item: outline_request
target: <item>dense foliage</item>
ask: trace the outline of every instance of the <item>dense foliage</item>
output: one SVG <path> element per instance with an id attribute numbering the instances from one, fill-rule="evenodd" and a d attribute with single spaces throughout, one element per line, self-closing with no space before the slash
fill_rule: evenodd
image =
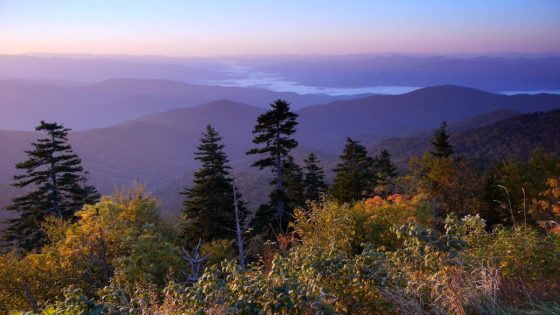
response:
<path id="1" fill-rule="evenodd" d="M 221 137 L 213 127 L 208 125 L 200 140 L 195 157 L 201 164 L 200 169 L 195 172 L 193 185 L 184 191 L 185 198 L 184 202 L 182 234 L 187 242 L 194 243 L 200 239 L 208 241 L 225 238 L 232 239 L 235 234 L 233 228 L 235 224 L 233 180 L 230 173 L 229 161 L 224 151 L 224 146 L 221 142 Z M 246 208 L 240 194 L 236 192 L 237 202 L 240 213 L 240 221 L 244 221 L 247 214 Z"/>
<path id="2" fill-rule="evenodd" d="M 557 219 L 557 214 L 554 210 L 554 203 L 549 197 L 555 196 L 560 170 L 560 161 L 556 155 L 540 150 L 535 150 L 526 162 L 520 161 L 503 161 L 493 166 L 486 175 L 485 196 L 486 207 L 483 214 L 491 224 L 514 224 L 514 222 L 527 222 L 533 225 L 543 222 Z M 505 207 L 512 211 L 499 211 Z M 495 201 L 506 201 L 506 203 Z"/>
<path id="3" fill-rule="evenodd" d="M 0 289 L 4 298 L 1 304 L 10 309 L 30 309 L 22 283 L 28 286 L 31 296 L 46 314 L 77 314 L 85 311 L 91 314 L 128 313 L 163 313 L 167 314 L 230 313 L 340 313 L 363 314 L 381 313 L 486 314 L 507 314 L 515 312 L 539 313 L 538 309 L 552 313 L 558 310 L 560 274 L 560 234 L 546 233 L 530 226 L 497 227 L 488 231 L 485 221 L 475 215 L 459 219 L 453 215 L 447 216 L 442 229 L 432 227 L 431 207 L 420 200 L 395 194 L 385 199 L 377 197 L 352 204 L 342 204 L 332 200 L 295 212 L 291 233 L 278 236 L 268 247 L 274 252 L 270 260 L 256 260 L 247 268 L 242 268 L 226 255 L 207 264 L 202 276 L 194 285 L 181 279 L 180 272 L 188 269 L 182 261 L 176 247 L 170 243 L 166 228 L 153 212 L 153 201 L 138 192 L 105 199 L 99 205 L 87 207 L 80 214 L 84 221 L 62 228 L 65 232 L 43 253 L 19 259 L 10 254 L 2 256 L 2 266 L 15 266 L 8 269 L 3 268 Z M 89 234 L 106 240 L 106 260 L 111 276 L 107 281 L 96 263 L 95 257 L 99 258 L 99 243 L 80 243 L 79 249 L 71 245 L 89 230 Z M 115 225 L 90 221 L 97 214 L 104 223 L 106 215 L 112 212 L 118 219 Z M 49 288 L 42 287 L 39 281 L 49 281 Z M 88 257 L 81 265 L 75 259 Z M 36 261 L 54 262 L 39 265 Z M 138 235 L 131 244 L 131 235 Z"/>
<path id="4" fill-rule="evenodd" d="M 228 160 L 217 132 L 208 125 L 196 153 L 202 167 L 195 174 L 194 184 L 186 190 L 185 213 L 178 222 L 165 221 L 158 215 L 157 202 L 140 186 L 102 198 L 100 202 L 82 207 L 71 220 L 56 214 L 45 215 L 39 227 L 47 239 L 39 250 L 26 253 L 15 249 L 0 255 L 0 313 L 31 311 L 46 314 L 443 314 L 558 314 L 560 310 L 560 157 L 537 149 L 527 161 L 499 161 L 486 173 L 478 172 L 465 157 L 456 158 L 445 125 L 436 132 L 432 151 L 410 161 L 409 171 L 399 176 L 387 150 L 372 158 L 361 143 L 349 138 L 336 169 L 336 178 L 330 189 L 326 187 L 323 170 L 314 153 L 308 156 L 302 169 L 288 152 L 296 143 L 291 141 L 296 121 L 287 104 L 276 102 L 271 111 L 258 118 L 256 143 L 264 146 L 254 151 L 264 157 L 256 165 L 271 167 L 277 174 L 271 183 L 278 188 L 272 192 L 271 202 L 262 206 L 251 221 L 243 222 L 245 210 L 229 174 Z M 286 226 L 275 226 L 280 204 Z M 276 127 L 285 123 L 287 129 L 281 132 Z"/>
<path id="5" fill-rule="evenodd" d="M 321 197 L 322 194 L 326 192 L 327 186 L 325 182 L 325 178 L 324 171 L 317 156 L 313 152 L 308 155 L 304 161 L 304 177 L 303 181 L 304 187 L 304 199 L 308 201 L 318 201 Z"/>
<path id="6" fill-rule="evenodd" d="M 298 143 L 292 136 L 296 130 L 298 114 L 293 113 L 290 109 L 290 103 L 284 100 L 278 99 L 270 105 L 270 110 L 258 117 L 253 132 L 255 136 L 252 142 L 258 146 L 252 149 L 247 152 L 248 155 L 257 155 L 261 158 L 254 162 L 252 166 L 261 168 L 269 168 L 276 174 L 271 184 L 276 186 L 275 190 L 271 196 L 270 204 L 261 208 L 262 212 L 267 212 L 267 209 L 274 208 L 276 212 L 275 216 L 273 217 L 275 225 L 279 225 L 282 230 L 287 221 L 286 202 L 287 202 L 283 185 L 284 181 L 283 173 L 286 165 L 289 165 L 287 159 L 291 150 L 297 147 Z"/>
<path id="7" fill-rule="evenodd" d="M 42 120 L 35 130 L 45 135 L 32 144 L 33 149 L 26 151 L 28 159 L 16 165 L 16 169 L 24 171 L 21 175 L 14 176 L 13 187 L 24 188 L 32 187 L 33 190 L 24 195 L 13 199 L 12 204 L 6 209 L 18 212 L 19 217 L 8 221 L 9 225 L 3 236 L 7 244 L 17 246 L 18 249 L 29 251 L 40 247 L 45 241 L 45 234 L 40 230 L 40 225 L 46 218 L 51 215 L 66 219 L 72 218 L 73 214 L 85 204 L 95 203 L 100 197 L 94 187 L 87 185 L 80 159 L 73 151 L 68 141 L 68 133 L 70 129 L 56 123 L 47 123 Z"/>
<path id="8" fill-rule="evenodd" d="M 457 132 L 452 135 L 453 148 L 456 154 L 463 157 L 477 169 L 486 170 L 496 163 L 508 159 L 519 160 L 523 161 L 528 159 L 534 150 L 539 148 L 553 153 L 560 154 L 560 137 L 556 136 L 560 133 L 560 110 L 554 110 L 547 112 L 541 112 L 521 115 L 500 121 L 483 127 L 461 132 Z M 392 154 L 395 164 L 402 170 L 406 169 L 410 158 L 431 150 L 431 135 L 412 137 L 387 139 L 372 147 L 372 152 L 386 149 Z"/>
<path id="9" fill-rule="evenodd" d="M 348 137 L 343 153 L 340 157 L 341 162 L 335 167 L 336 176 L 332 185 L 330 192 L 337 199 L 343 201 L 351 201 L 363 199 L 372 195 L 377 179 L 373 170 L 374 160 L 368 154 L 366 148 L 357 141 Z"/>
<path id="10" fill-rule="evenodd" d="M 434 136 L 434 140 L 432 141 L 432 145 L 434 149 L 431 153 L 433 156 L 445 158 L 450 157 L 453 153 L 453 147 L 449 141 L 450 136 L 447 131 L 447 124 L 444 120 L 441 125 L 439 129 L 437 129 Z"/>
<path id="11" fill-rule="evenodd" d="M 398 175 L 397 168 L 393 163 L 391 156 L 387 149 L 383 149 L 379 155 L 374 158 L 374 168 L 377 181 L 375 191 L 378 194 L 385 196 L 389 195 L 393 193 L 395 189 L 395 179 Z"/>

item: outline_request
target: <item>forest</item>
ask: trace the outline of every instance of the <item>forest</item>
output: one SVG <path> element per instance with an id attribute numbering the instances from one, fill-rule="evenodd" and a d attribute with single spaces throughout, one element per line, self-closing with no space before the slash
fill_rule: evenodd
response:
<path id="1" fill-rule="evenodd" d="M 254 120 L 252 147 L 246 154 L 255 169 L 268 179 L 269 187 L 257 187 L 270 193 L 267 201 L 254 210 L 241 192 L 217 125 L 208 125 L 201 133 L 195 156 L 198 167 L 191 182 L 184 182 L 181 216 L 171 218 L 160 215 L 157 199 L 140 183 L 117 189 L 110 195 L 100 196 L 68 139 L 72 131 L 60 122 L 40 122 L 36 129 L 38 137 L 25 152 L 28 158 L 17 163 L 12 185 L 20 192 L 6 209 L 16 214 L 6 221 L 0 258 L 0 314 L 560 314 L 560 160 L 557 134 L 559 111 L 541 112 L 512 118 L 457 137 L 445 121 L 429 136 L 381 142 L 373 151 L 357 140 L 347 137 L 334 170 L 327 169 L 314 151 L 300 163 L 292 154 L 297 147 L 298 115 L 286 100 L 278 99 Z M 550 138 L 537 139 L 530 126 L 547 124 Z M 407 151 L 406 161 L 394 161 L 393 150 Z M 494 153 L 512 150 L 513 159 L 498 159 Z M 421 143 L 422 153 L 410 149 L 410 142 Z M 527 148 L 537 142 L 543 145 L 528 152 Z M 333 181 L 325 175 L 333 170 Z"/>

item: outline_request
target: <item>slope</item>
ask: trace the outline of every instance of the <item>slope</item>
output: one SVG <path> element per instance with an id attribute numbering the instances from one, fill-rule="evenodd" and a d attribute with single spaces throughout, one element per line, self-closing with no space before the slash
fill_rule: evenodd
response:
<path id="1" fill-rule="evenodd" d="M 439 125 L 443 119 L 451 123 L 470 118 L 494 111 L 505 109 L 523 113 L 548 110 L 560 107 L 560 95 L 541 94 L 537 95 L 519 95 L 509 96 L 489 93 L 474 89 L 454 86 L 438 86 L 418 90 L 400 95 L 377 95 L 351 100 L 340 100 L 324 105 L 317 105 L 304 108 L 298 111 L 300 115 L 300 134 L 315 134 L 315 138 L 325 139 L 315 145 L 320 148 L 331 151 L 340 147 L 347 136 L 371 143 L 387 137 L 412 135 L 422 131 L 432 129 Z"/>
<path id="2" fill-rule="evenodd" d="M 465 157 L 480 169 L 484 169 L 496 161 L 507 159 L 526 160 L 534 149 L 540 148 L 549 152 L 560 153 L 560 109 L 547 112 L 539 112 L 517 116 L 475 129 L 452 134 L 450 140 L 454 146 L 457 155 Z M 383 149 L 390 150 L 394 160 L 401 169 L 405 169 L 407 163 L 411 157 L 420 155 L 430 150 L 431 136 L 427 135 L 399 138 L 392 138 L 370 146 L 372 152 L 377 152 Z"/>
<path id="3" fill-rule="evenodd" d="M 322 95 L 301 95 L 293 93 L 282 93 L 253 88 L 225 87 L 189 84 L 182 82 L 163 80 L 113 79 L 97 83 L 77 85 L 52 85 L 7 81 L 0 81 L 0 107 L 3 113 L 0 117 L 0 129 L 23 130 L 31 130 L 41 120 L 54 120 L 63 122 L 69 127 L 79 130 L 111 126 L 129 120 L 138 118 L 150 113 L 159 112 L 178 107 L 190 107 L 221 99 L 228 99 L 264 108 L 273 100 L 279 98 L 290 99 L 296 107 L 300 107 L 328 102 L 341 98 Z"/>
<path id="4" fill-rule="evenodd" d="M 102 193 L 110 193 L 115 186 L 128 185 L 135 180 L 148 184 L 149 189 L 159 193 L 165 190 L 179 192 L 188 182 L 188 174 L 198 167 L 193 152 L 203 129 L 207 123 L 213 124 L 223 137 L 227 152 L 237 173 L 255 174 L 256 170 L 249 167 L 252 160 L 244 154 L 251 146 L 252 130 L 256 117 L 265 109 L 245 104 L 222 100 L 194 107 L 174 109 L 110 127 L 72 132 L 70 138 L 75 150 L 82 157 L 85 167 L 91 172 L 91 180 Z M 354 101 L 340 102 L 298 110 L 300 122 L 296 136 L 301 145 L 294 154 L 300 162 L 308 152 L 316 152 L 324 163 L 327 170 L 332 169 L 342 149 L 345 137 L 352 136 L 372 145 L 387 137 L 408 134 L 423 127 L 422 131 L 435 129 L 441 120 L 456 109 L 459 113 L 454 115 L 455 120 L 452 125 L 462 130 L 481 126 L 515 114 L 509 110 L 501 110 L 491 113 L 484 112 L 485 108 L 502 107 L 528 112 L 532 108 L 555 107 L 558 97 L 546 95 L 527 96 L 522 98 L 496 95 L 469 89 L 439 87 L 393 97 L 372 97 Z M 30 132 L 0 131 L 0 184 L 9 184 L 14 173 L 14 165 L 25 158 L 24 151 L 38 135 Z M 408 151 L 418 150 L 425 139 L 416 137 L 405 140 L 394 140 L 397 144 L 390 146 L 391 142 L 384 142 L 396 156 L 404 161 L 409 156 Z M 402 122 L 410 123 L 414 127 L 400 132 L 391 126 Z M 495 105 L 488 100 L 480 106 L 478 102 L 485 99 L 505 100 Z M 394 104 L 402 104 L 396 116 L 390 100 L 394 100 Z M 452 91 L 463 94 L 467 99 L 456 97 Z M 474 104 L 472 114 L 466 104 Z M 376 155 L 378 147 L 372 147 L 371 153 Z M 387 103 L 380 104 L 378 100 L 387 98 Z M 434 111 L 421 113 L 423 107 Z M 384 107 L 394 112 L 388 114 L 384 112 Z M 477 112 L 483 112 L 482 116 L 473 116 Z M 495 134 L 496 141 L 500 142 L 500 136 Z"/>

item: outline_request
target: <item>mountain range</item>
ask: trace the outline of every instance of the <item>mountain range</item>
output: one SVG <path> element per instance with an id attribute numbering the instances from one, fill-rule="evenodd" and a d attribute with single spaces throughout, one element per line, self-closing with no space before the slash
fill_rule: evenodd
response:
<path id="1" fill-rule="evenodd" d="M 465 55 L 429 55 L 388 53 L 384 54 L 318 55 L 228 56 L 200 58 L 186 58 L 154 56 L 63 54 L 0 55 L 0 80 L 10 79 L 40 81 L 75 82 L 89 83 L 118 78 L 128 78 L 177 81 L 194 84 L 229 81 L 234 84 L 239 79 L 246 86 L 257 87 L 264 86 L 263 77 L 280 84 L 277 90 L 296 92 L 297 85 L 318 88 L 369 88 L 383 86 L 410 87 L 423 87 L 450 84 L 472 87 L 498 93 L 509 91 L 548 91 L 560 89 L 560 58 L 559 54 L 529 55 L 509 54 L 481 56 Z M 254 80 L 257 75 L 261 80 Z"/>
<path id="2" fill-rule="evenodd" d="M 556 56 L 434 56 L 388 54 L 382 55 L 358 54 L 342 56 L 295 56 L 287 58 L 264 58 L 258 61 L 248 60 L 245 64 L 256 64 L 255 69 L 259 71 L 277 74 L 287 80 L 291 80 L 303 85 L 337 87 L 409 86 L 414 87 L 422 87 L 449 84 L 472 87 L 494 92 L 542 90 L 557 90 L 560 86 L 560 58 Z"/>
<path id="3" fill-rule="evenodd" d="M 2 111 L 0 118 L 0 129 L 17 130 L 31 130 L 41 120 L 52 120 L 63 121 L 66 126 L 79 130 L 107 127 L 129 120 L 139 118 L 145 115 L 178 107 L 189 107 L 196 106 L 209 102 L 224 99 L 245 103 L 259 107 L 266 107 L 273 100 L 278 98 L 289 99 L 296 108 L 333 101 L 344 97 L 333 97 L 325 95 L 303 95 L 287 92 L 276 92 L 255 88 L 226 87 L 191 84 L 177 81 L 137 79 L 112 79 L 96 83 L 59 85 L 50 82 L 0 81 L 0 107 Z"/>
<path id="4" fill-rule="evenodd" d="M 448 120 L 459 152 L 477 157 L 482 156 L 491 148 L 500 147 L 500 157 L 524 157 L 526 153 L 520 154 L 506 149 L 519 141 L 525 141 L 522 149 L 526 151 L 541 143 L 555 150 L 559 148 L 537 138 L 548 136 L 558 138 L 560 131 L 551 124 L 557 123 L 558 113 L 522 115 L 523 114 L 560 108 L 560 96 L 546 94 L 505 96 L 457 86 L 437 86 L 418 90 L 407 94 L 391 96 L 376 95 L 350 100 L 339 100 L 322 105 L 309 106 L 297 110 L 299 124 L 295 136 L 300 144 L 294 155 L 300 163 L 308 152 L 316 152 L 330 175 L 347 137 L 352 137 L 367 145 L 372 155 L 387 147 L 401 166 L 409 156 L 426 150 L 433 129 L 437 128 L 442 120 Z M 212 124 L 221 134 L 234 169 L 243 185 L 242 189 L 245 195 L 251 195 L 268 180 L 268 176 L 250 167 L 251 161 L 244 153 L 251 147 L 252 129 L 258 116 L 265 108 L 228 100 L 220 100 L 193 107 L 180 107 L 130 120 L 113 126 L 71 132 L 70 139 L 73 147 L 83 160 L 84 167 L 90 172 L 91 181 L 103 194 L 110 193 L 114 187 L 136 181 L 147 184 L 148 188 L 160 196 L 174 196 L 190 183 L 190 175 L 198 166 L 193 153 L 201 133 L 207 124 Z M 14 164 L 25 159 L 25 151 L 39 134 L 31 132 L 0 130 L 0 195 L 12 195 L 16 192 L 8 186 L 15 172 Z M 173 213 L 177 207 L 177 201 L 166 199 L 167 213 Z M 2 197 L 0 202 L 7 202 L 10 198 Z M 542 123 L 542 131 L 537 123 Z"/>

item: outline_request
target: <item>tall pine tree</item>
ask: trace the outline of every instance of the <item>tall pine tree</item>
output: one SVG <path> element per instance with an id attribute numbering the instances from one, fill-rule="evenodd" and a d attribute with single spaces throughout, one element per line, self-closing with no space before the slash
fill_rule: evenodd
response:
<path id="1" fill-rule="evenodd" d="M 448 134 L 446 121 L 443 121 L 440 127 L 436 131 L 432 143 L 434 150 L 430 152 L 433 156 L 445 158 L 450 157 L 454 153 L 453 148 L 449 141 L 450 135 Z"/>
<path id="2" fill-rule="evenodd" d="M 288 156 L 284 161 L 283 184 L 286 207 L 289 215 L 291 215 L 293 210 L 298 207 L 301 207 L 305 205 L 304 192 L 303 171 L 292 156 Z"/>
<path id="3" fill-rule="evenodd" d="M 194 185 L 183 192 L 184 197 L 183 224 L 183 235 L 187 242 L 193 243 L 200 239 L 207 241 L 219 239 L 234 239 L 236 223 L 235 218 L 235 209 L 233 191 L 233 180 L 230 175 L 229 161 L 224 151 L 224 146 L 221 142 L 221 138 L 217 132 L 212 126 L 208 125 L 200 140 L 197 150 L 195 159 L 201 162 L 201 167 L 194 174 Z M 247 210 L 239 192 L 237 192 L 237 201 L 242 223 L 247 215 Z"/>
<path id="4" fill-rule="evenodd" d="M 97 203 L 100 199 L 100 195 L 94 186 L 88 184 L 88 179 L 89 171 L 83 171 L 79 179 L 79 184 L 74 192 L 74 205 L 78 207 L 78 208 L 85 204 L 93 204 Z"/>
<path id="5" fill-rule="evenodd" d="M 253 133 L 255 136 L 253 140 L 254 144 L 259 145 L 259 147 L 252 149 L 247 152 L 248 155 L 260 155 L 262 158 L 253 163 L 252 167 L 259 167 L 260 169 L 269 168 L 276 174 L 275 179 L 270 183 L 276 186 L 275 192 L 271 195 L 274 197 L 270 204 L 276 209 L 276 221 L 281 223 L 286 221 L 286 198 L 284 190 L 284 163 L 289 154 L 289 152 L 297 146 L 297 141 L 291 137 L 296 131 L 295 127 L 298 124 L 296 120 L 298 115 L 290 111 L 290 104 L 283 100 L 279 99 L 270 104 L 271 109 L 257 118 L 257 123 L 254 128 Z"/>
<path id="6" fill-rule="evenodd" d="M 68 140 L 68 134 L 70 130 L 56 123 L 48 123 L 41 121 L 36 131 L 46 133 L 45 137 L 39 139 L 32 144 L 33 149 L 25 152 L 29 156 L 26 161 L 16 164 L 16 169 L 26 171 L 21 175 L 15 175 L 13 186 L 20 188 L 35 188 L 25 195 L 13 199 L 12 204 L 6 209 L 19 212 L 19 217 L 8 221 L 8 226 L 4 235 L 6 242 L 26 251 L 38 248 L 47 240 L 40 226 L 46 216 L 53 215 L 65 219 L 72 218 L 76 210 L 80 209 L 86 203 L 91 204 L 97 202 L 99 197 L 95 188 L 85 183 L 80 158 L 73 152 Z"/>
<path id="7" fill-rule="evenodd" d="M 294 208 L 303 207 L 305 203 L 305 191 L 303 173 L 301 168 L 292 156 L 288 155 L 282 162 L 283 168 L 282 176 L 283 186 L 282 197 L 286 210 L 285 217 L 287 218 L 292 215 Z M 273 190 L 270 195 L 271 204 L 260 205 L 251 224 L 257 233 L 264 232 L 271 232 L 266 229 L 270 228 L 274 229 L 279 228 L 284 232 L 287 227 L 288 219 L 281 222 L 276 221 L 275 209 L 274 206 L 280 197 L 277 190 Z M 276 184 L 277 179 L 273 179 L 271 184 Z M 280 225 L 274 223 L 281 223 Z"/>
<path id="8" fill-rule="evenodd" d="M 317 201 L 321 198 L 321 194 L 325 192 L 327 188 L 324 178 L 324 170 L 320 165 L 320 161 L 314 153 L 310 153 L 304 161 L 304 187 L 305 189 L 304 198 L 309 201 Z"/>
<path id="9" fill-rule="evenodd" d="M 384 196 L 393 193 L 393 182 L 394 178 L 398 175 L 397 169 L 392 162 L 390 153 L 384 148 L 379 155 L 374 158 L 374 166 L 377 179 L 376 193 L 378 193 Z"/>
<path id="10" fill-rule="evenodd" d="M 369 197 L 372 195 L 376 184 L 376 176 L 373 167 L 373 159 L 369 157 L 365 148 L 359 142 L 347 137 L 347 141 L 343 153 L 340 157 L 341 161 L 334 170 L 336 172 L 336 176 L 330 191 L 333 197 L 343 202 L 349 202 Z"/>

